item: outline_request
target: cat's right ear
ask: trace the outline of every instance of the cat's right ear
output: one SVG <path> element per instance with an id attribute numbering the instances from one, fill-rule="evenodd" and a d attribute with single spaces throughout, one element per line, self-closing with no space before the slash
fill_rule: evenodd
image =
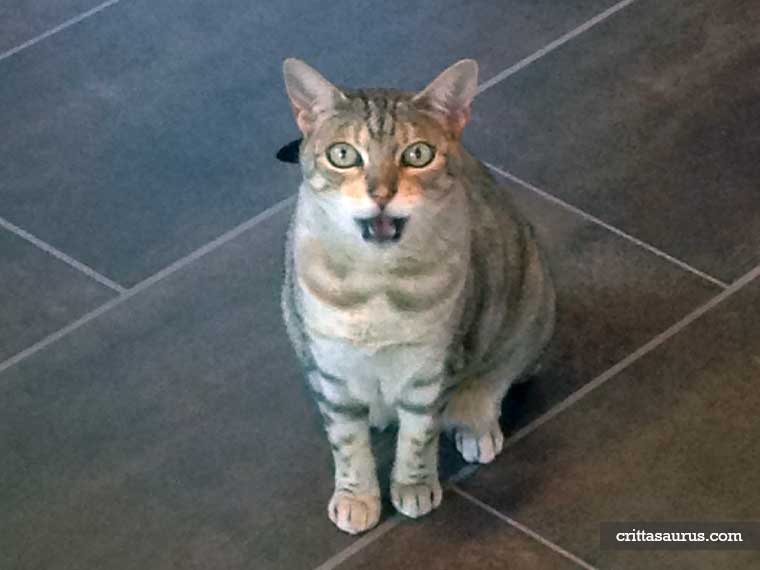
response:
<path id="1" fill-rule="evenodd" d="M 302 61 L 294 58 L 289 58 L 284 61 L 283 72 L 286 89 L 291 102 L 296 121 L 300 130 L 307 136 L 313 129 L 317 119 L 320 114 L 332 108 L 340 101 L 345 99 L 345 95 L 314 69 Z"/>

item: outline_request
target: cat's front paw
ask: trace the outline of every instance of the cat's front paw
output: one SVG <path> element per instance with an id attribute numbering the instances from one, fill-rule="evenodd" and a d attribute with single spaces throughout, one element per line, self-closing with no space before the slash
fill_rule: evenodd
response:
<path id="1" fill-rule="evenodd" d="M 328 506 L 328 516 L 339 529 L 350 534 L 358 534 L 373 528 L 379 521 L 381 510 L 380 497 L 372 495 L 355 495 L 346 491 L 336 490 L 331 499 Z"/>
<path id="2" fill-rule="evenodd" d="M 441 504 L 442 496 L 442 490 L 439 482 L 437 478 L 426 482 L 403 484 L 395 481 L 391 483 L 391 497 L 392 503 L 398 512 L 412 518 L 418 518 L 430 512 Z"/>
<path id="3" fill-rule="evenodd" d="M 504 438 L 498 423 L 494 422 L 492 426 L 481 435 L 477 435 L 470 430 L 462 429 L 457 430 L 454 436 L 456 447 L 462 456 L 464 460 L 470 463 L 479 463 L 484 464 L 492 462 L 502 450 Z"/>

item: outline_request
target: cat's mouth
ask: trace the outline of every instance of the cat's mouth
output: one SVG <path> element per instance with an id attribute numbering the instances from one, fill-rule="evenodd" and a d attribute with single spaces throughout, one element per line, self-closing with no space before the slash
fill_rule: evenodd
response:
<path id="1" fill-rule="evenodd" d="M 356 218 L 356 221 L 360 228 L 362 233 L 362 238 L 366 241 L 378 243 L 382 243 L 397 242 L 401 237 L 404 228 L 408 218 L 404 217 L 394 217 L 384 214 L 380 214 L 371 218 Z"/>

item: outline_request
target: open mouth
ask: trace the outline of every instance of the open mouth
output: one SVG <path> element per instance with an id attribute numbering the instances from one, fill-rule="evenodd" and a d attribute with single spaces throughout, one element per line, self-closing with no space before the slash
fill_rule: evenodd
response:
<path id="1" fill-rule="evenodd" d="M 394 217 L 383 214 L 370 218 L 357 218 L 356 221 L 362 232 L 362 237 L 365 241 L 369 241 L 379 243 L 395 242 L 400 239 L 405 225 L 408 218 L 404 217 Z"/>

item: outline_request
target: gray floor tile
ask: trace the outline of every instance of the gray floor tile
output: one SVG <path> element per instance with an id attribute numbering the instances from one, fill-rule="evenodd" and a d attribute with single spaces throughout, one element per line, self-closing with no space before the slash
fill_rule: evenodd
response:
<path id="1" fill-rule="evenodd" d="M 0 363 L 110 299 L 115 293 L 65 264 L 4 229 L 0 229 L 0 346 Z"/>
<path id="2" fill-rule="evenodd" d="M 0 7 L 0 54 L 43 33 L 49 29 L 60 24 L 64 21 L 94 7 L 99 2 L 95 0 L 53 0 L 29 2 L 22 0 L 5 0 Z"/>
<path id="3" fill-rule="evenodd" d="M 754 311 L 760 302 L 760 282 L 755 281 L 616 377 L 515 446 L 495 464 L 481 470 L 463 486 L 479 498 L 573 552 L 604 569 L 674 568 L 743 570 L 760 566 L 760 551 L 720 552 L 641 552 L 599 551 L 599 524 L 604 521 L 713 521 L 756 520 L 760 501 L 760 453 L 756 444 L 760 434 L 758 378 L 760 333 Z"/>
<path id="4" fill-rule="evenodd" d="M 291 0 L 274 4 L 236 0 L 209 3 L 133 0 L 121 3 L 1 63 L 0 107 L 14 111 L 0 116 L 0 132 L 15 133 L 0 140 L 0 198 L 6 217 L 123 285 L 131 285 L 294 191 L 297 183 L 273 159 L 274 152 L 297 134 L 283 90 L 280 69 L 283 57 L 295 55 L 308 59 L 338 83 L 401 85 L 419 89 L 448 63 L 469 55 L 481 59 L 485 78 L 522 58 L 606 7 L 604 0 L 590 0 L 564 3 L 515 1 L 505 3 L 401 2 L 354 4 L 312 4 Z"/>
<path id="5" fill-rule="evenodd" d="M 521 177 L 723 280 L 731 281 L 760 260 L 760 204 L 757 194 L 760 166 L 760 77 L 755 71 L 760 64 L 760 4 L 743 0 L 709 0 L 664 2 L 640 0 L 597 27 L 485 93 L 476 100 L 471 143 L 486 158 Z"/>
<path id="6" fill-rule="evenodd" d="M 423 568 L 427 570 L 466 569 L 474 568 L 486 570 L 576 570 L 580 567 L 516 530 L 497 518 L 454 493 L 449 492 L 445 497 L 443 505 L 428 518 L 417 521 L 407 521 L 347 560 L 339 566 L 339 570 L 360 569 L 381 570 L 385 569 L 404 570 Z"/>
<path id="7" fill-rule="evenodd" d="M 279 256 L 287 217 L 280 216 L 114 309 L 53 346 L 0 375 L 0 446 L 3 463 L 0 477 L 0 568 L 120 569 L 133 568 L 309 568 L 350 542 L 326 520 L 325 505 L 331 489 L 330 455 L 312 405 L 284 337 L 277 301 L 281 267 Z"/>

